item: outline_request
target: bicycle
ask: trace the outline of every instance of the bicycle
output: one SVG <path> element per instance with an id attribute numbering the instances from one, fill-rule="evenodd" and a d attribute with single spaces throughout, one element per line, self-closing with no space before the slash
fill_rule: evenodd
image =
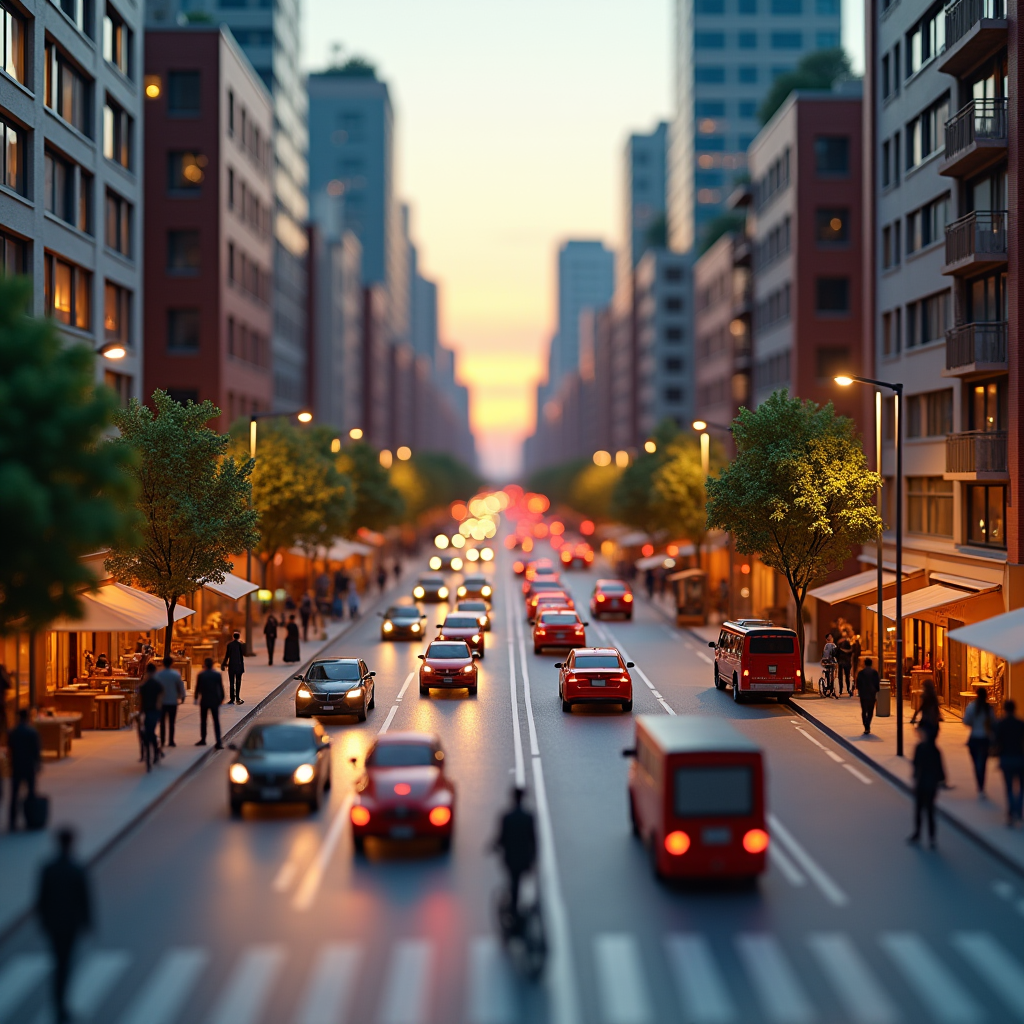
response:
<path id="1" fill-rule="evenodd" d="M 838 699 L 835 683 L 836 669 L 835 664 L 823 664 L 824 675 L 818 678 L 818 691 L 821 697 Z"/>
<path id="2" fill-rule="evenodd" d="M 532 981 L 536 981 L 544 970 L 547 952 L 547 942 L 538 894 L 534 892 L 533 896 L 524 902 L 521 898 L 520 907 L 513 907 L 510 888 L 504 887 L 498 894 L 496 910 L 502 942 L 515 970 L 521 975 Z"/>

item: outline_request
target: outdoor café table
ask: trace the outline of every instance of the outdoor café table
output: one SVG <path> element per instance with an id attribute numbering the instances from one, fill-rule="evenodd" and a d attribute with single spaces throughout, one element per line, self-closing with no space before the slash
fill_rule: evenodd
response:
<path id="1" fill-rule="evenodd" d="M 36 725 L 40 722 L 47 723 L 52 722 L 66 724 L 73 728 L 75 738 L 81 738 L 82 732 L 82 715 L 79 713 L 62 713 L 50 714 L 40 713 L 36 720 Z"/>
<path id="2" fill-rule="evenodd" d="M 123 709 L 125 698 L 122 694 L 105 694 L 96 697 L 96 729 L 120 729 L 123 724 Z"/>
<path id="3" fill-rule="evenodd" d="M 52 705 L 56 711 L 80 713 L 82 717 L 82 728 L 91 729 L 96 728 L 95 721 L 96 699 L 99 694 L 94 691 L 73 691 L 61 690 L 53 694 Z"/>

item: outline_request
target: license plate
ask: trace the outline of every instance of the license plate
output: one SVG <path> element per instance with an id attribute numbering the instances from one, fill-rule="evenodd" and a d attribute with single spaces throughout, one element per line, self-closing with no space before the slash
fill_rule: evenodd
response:
<path id="1" fill-rule="evenodd" d="M 334 705 L 326 704 L 322 706 L 322 710 L 326 711 L 330 711 L 334 710 Z"/>
<path id="2" fill-rule="evenodd" d="M 281 798 L 282 794 L 282 790 L 278 787 L 265 787 L 261 789 L 261 797 L 265 800 L 276 800 Z"/>
<path id="3" fill-rule="evenodd" d="M 453 677 L 444 677 L 442 681 L 447 684 L 451 684 L 455 681 Z"/>
<path id="4" fill-rule="evenodd" d="M 775 675 L 777 671 L 777 665 L 769 665 L 768 668 L 769 674 Z"/>
<path id="5" fill-rule="evenodd" d="M 389 831 L 390 838 L 405 839 L 412 838 L 415 834 L 415 830 L 413 826 L 407 825 L 402 825 L 398 826 L 392 826 Z"/>
<path id="6" fill-rule="evenodd" d="M 713 846 L 719 846 L 728 845 L 731 840 L 731 830 L 727 827 L 710 827 L 702 830 L 701 838 L 704 845 Z"/>
<path id="7" fill-rule="evenodd" d="M 784 681 L 777 682 L 757 683 L 751 683 L 749 688 L 752 690 L 768 690 L 775 691 L 791 689 L 791 685 Z"/>
<path id="8" fill-rule="evenodd" d="M 593 679 L 590 684 L 595 687 L 603 687 L 607 685 L 607 681 L 603 679 Z"/>

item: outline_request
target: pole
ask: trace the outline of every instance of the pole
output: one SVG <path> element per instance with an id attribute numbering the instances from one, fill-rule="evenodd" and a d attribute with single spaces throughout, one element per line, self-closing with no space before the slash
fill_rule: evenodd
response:
<path id="1" fill-rule="evenodd" d="M 705 478 L 709 475 L 710 443 L 710 436 L 708 432 L 704 432 L 700 434 L 700 444 L 702 468 L 703 474 Z"/>
<path id="2" fill-rule="evenodd" d="M 883 539 L 881 531 L 878 537 L 876 551 L 877 585 L 877 607 L 876 622 L 877 660 L 880 673 L 884 671 L 884 633 L 883 600 L 884 589 L 883 582 Z M 882 395 L 880 391 L 875 392 L 875 414 L 876 470 L 880 478 L 876 496 L 877 511 L 881 519 L 883 511 L 882 485 Z"/>
<path id="3" fill-rule="evenodd" d="M 253 624 L 252 619 L 252 592 L 246 595 L 245 620 L 245 653 L 249 658 L 254 655 L 252 635 Z M 252 415 L 250 422 L 250 458 L 255 461 L 256 449 L 257 425 L 256 416 Z M 247 547 L 246 556 L 246 573 L 248 582 L 252 582 L 252 554 L 251 547 Z M 250 486 L 249 507 L 252 510 L 252 491 Z"/>
<path id="4" fill-rule="evenodd" d="M 894 418 L 896 461 L 895 485 L 896 491 L 895 511 L 896 525 L 896 589 L 895 596 L 896 638 L 895 642 L 896 658 L 896 754 L 902 757 L 904 752 L 903 733 L 903 653 L 902 588 L 902 462 L 903 455 L 902 446 L 901 424 L 902 384 L 895 384 L 894 389 Z"/>

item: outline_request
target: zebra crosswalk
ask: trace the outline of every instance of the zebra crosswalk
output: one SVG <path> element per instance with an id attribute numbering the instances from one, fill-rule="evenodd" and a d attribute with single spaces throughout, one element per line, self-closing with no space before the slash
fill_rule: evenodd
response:
<path id="1" fill-rule="evenodd" d="M 795 941 L 767 932 L 746 931 L 732 936 L 678 931 L 659 937 L 620 931 L 600 932 L 575 951 L 578 961 L 588 958 L 593 983 L 580 993 L 584 1024 L 656 1024 L 664 1020 L 684 1020 L 693 1024 L 915 1024 L 973 1024 L 1024 1020 L 1024 963 L 989 932 L 963 930 L 942 939 L 909 931 L 892 931 L 857 940 L 842 931 L 812 932 Z M 498 941 L 493 936 L 471 936 L 463 948 L 411 935 L 382 948 L 352 940 L 325 943 L 305 952 L 281 943 L 253 944 L 232 955 L 199 946 L 173 946 L 150 962 L 124 949 L 94 949 L 81 960 L 71 984 L 70 1001 L 76 1021 L 109 1024 L 330 1024 L 457 1024 L 540 1024 L 536 993 L 514 977 Z M 0 964 L 0 1024 L 39 1024 L 47 1019 L 44 1000 L 49 968 L 45 954 L 25 951 Z M 459 977 L 462 985 L 446 990 Z"/>

